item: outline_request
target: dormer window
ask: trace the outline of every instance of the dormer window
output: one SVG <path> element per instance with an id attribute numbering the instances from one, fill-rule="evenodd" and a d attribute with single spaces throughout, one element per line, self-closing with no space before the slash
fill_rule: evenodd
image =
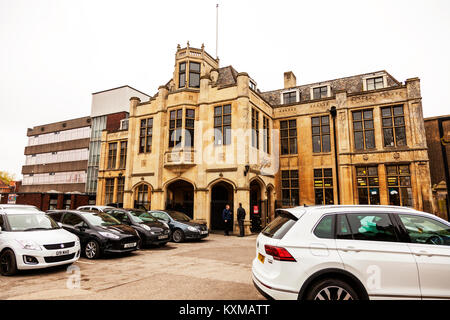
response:
<path id="1" fill-rule="evenodd" d="M 319 87 L 313 88 L 313 100 L 320 99 L 328 97 L 328 86 L 323 86 Z"/>
<path id="2" fill-rule="evenodd" d="M 281 97 L 282 99 L 282 104 L 290 104 L 298 102 L 300 99 L 300 94 L 298 90 L 293 90 L 289 91 L 283 92 Z"/>
<path id="3" fill-rule="evenodd" d="M 379 77 L 371 78 L 366 80 L 367 91 L 368 90 L 375 90 L 384 88 L 384 81 L 383 76 L 381 76 Z"/>
<path id="4" fill-rule="evenodd" d="M 186 63 L 184 62 L 179 64 L 179 88 L 184 88 L 186 85 Z"/>
<path id="5" fill-rule="evenodd" d="M 190 62 L 189 65 L 189 87 L 194 88 L 199 88 L 200 86 L 200 63 L 192 62 Z"/>
<path id="6" fill-rule="evenodd" d="M 249 88 L 255 91 L 256 91 L 256 83 L 254 81 L 250 80 L 249 81 Z"/>

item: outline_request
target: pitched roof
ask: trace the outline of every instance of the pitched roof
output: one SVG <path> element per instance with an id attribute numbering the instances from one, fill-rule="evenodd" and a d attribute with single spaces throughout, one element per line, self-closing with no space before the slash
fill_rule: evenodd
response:
<path id="1" fill-rule="evenodd" d="M 332 93 L 343 90 L 349 93 L 354 93 L 361 92 L 363 88 L 363 79 L 371 76 L 375 76 L 378 74 L 383 73 L 387 75 L 387 85 L 390 87 L 401 86 L 401 83 L 399 82 L 386 71 L 380 71 L 369 73 L 351 76 L 337 79 L 324 81 L 298 86 L 292 88 L 286 89 L 281 89 L 270 91 L 265 92 L 261 92 L 262 97 L 266 100 L 273 106 L 280 105 L 281 103 L 281 92 L 286 91 L 290 89 L 298 89 L 300 92 L 300 102 L 304 102 L 306 101 L 313 100 L 310 93 L 310 88 L 318 86 L 330 84 Z"/>

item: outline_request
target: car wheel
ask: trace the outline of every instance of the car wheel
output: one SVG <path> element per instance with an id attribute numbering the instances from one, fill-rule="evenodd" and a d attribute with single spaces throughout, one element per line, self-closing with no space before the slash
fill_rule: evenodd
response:
<path id="1" fill-rule="evenodd" d="M 13 251 L 9 249 L 6 249 L 0 256 L 0 273 L 4 276 L 11 276 L 17 273 L 17 267 L 15 255 Z"/>
<path id="2" fill-rule="evenodd" d="M 183 242 L 185 238 L 184 232 L 182 230 L 178 229 L 174 231 L 172 237 L 173 241 L 177 243 Z"/>
<path id="3" fill-rule="evenodd" d="M 339 279 L 324 279 L 312 285 L 312 286 L 306 295 L 306 300 L 358 300 L 360 299 L 356 291 L 347 283 Z"/>
<path id="4" fill-rule="evenodd" d="M 99 257 L 100 255 L 100 247 L 97 241 L 93 240 L 90 240 L 86 245 L 84 251 L 86 258 L 91 259 L 95 259 Z"/>

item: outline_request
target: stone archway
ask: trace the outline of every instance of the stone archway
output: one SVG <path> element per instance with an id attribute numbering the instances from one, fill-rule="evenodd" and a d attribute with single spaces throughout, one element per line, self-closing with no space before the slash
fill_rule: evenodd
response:
<path id="1" fill-rule="evenodd" d="M 180 179 L 174 181 L 170 183 L 166 186 L 166 199 L 165 208 L 169 210 L 173 210 L 183 212 L 191 218 L 195 217 L 194 216 L 194 186 L 190 183 L 185 180 Z"/>
<path id="2" fill-rule="evenodd" d="M 228 203 L 233 211 L 234 196 L 234 190 L 233 185 L 225 181 L 219 181 L 213 185 L 210 189 L 211 198 L 210 217 L 210 230 L 225 230 L 225 225 L 222 218 L 222 213 Z M 235 219 L 234 215 L 232 219 Z"/>

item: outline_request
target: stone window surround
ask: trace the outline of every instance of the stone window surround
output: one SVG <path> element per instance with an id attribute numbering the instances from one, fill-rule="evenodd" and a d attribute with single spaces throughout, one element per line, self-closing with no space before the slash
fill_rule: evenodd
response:
<path id="1" fill-rule="evenodd" d="M 383 87 L 386 88 L 388 87 L 387 82 L 387 74 L 383 72 L 381 73 L 376 73 L 369 75 L 365 76 L 362 78 L 363 86 L 363 91 L 369 91 L 367 88 L 367 80 L 380 77 L 383 77 Z"/>
<path id="2" fill-rule="evenodd" d="M 331 91 L 331 84 L 329 83 L 320 83 L 320 84 L 313 86 L 310 87 L 310 100 L 316 100 L 318 99 L 314 99 L 314 89 L 322 87 L 327 87 L 327 97 L 325 98 L 328 98 L 332 96 Z M 321 99 L 323 99 L 322 97 Z"/>
<path id="3" fill-rule="evenodd" d="M 280 96 L 281 105 L 282 104 L 284 104 L 284 95 L 285 93 L 289 93 L 296 92 L 296 101 L 297 103 L 300 102 L 300 90 L 298 89 L 289 89 L 281 91 Z"/>

